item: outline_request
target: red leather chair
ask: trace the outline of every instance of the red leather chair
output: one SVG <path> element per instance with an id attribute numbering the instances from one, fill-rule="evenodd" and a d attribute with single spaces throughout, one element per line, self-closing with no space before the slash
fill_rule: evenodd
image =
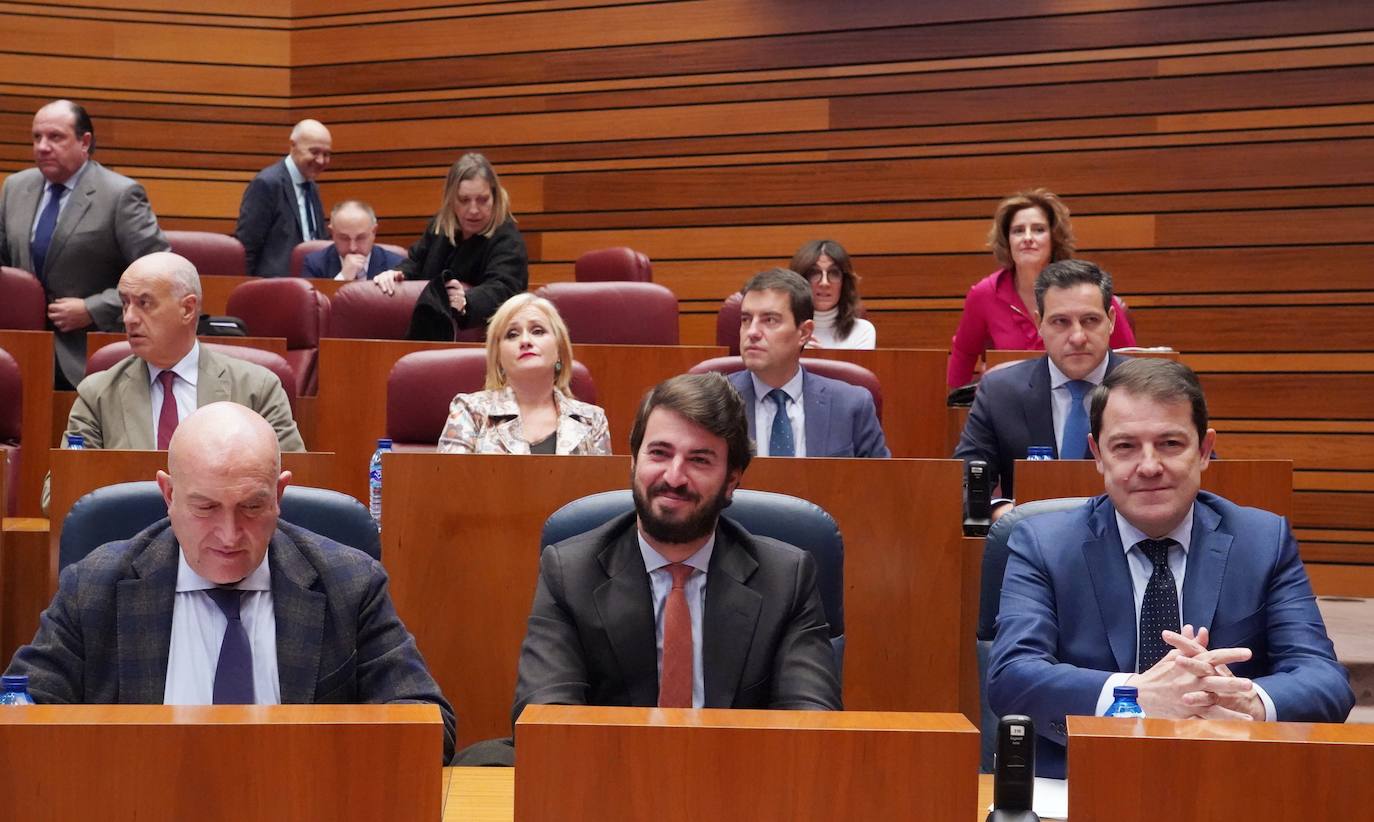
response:
<path id="1" fill-rule="evenodd" d="M 201 276 L 244 276 L 246 272 L 245 250 L 240 241 L 233 236 L 208 232 L 192 231 L 165 231 L 171 250 L 191 261 Z"/>
<path id="2" fill-rule="evenodd" d="M 859 365 L 841 360 L 803 357 L 800 361 L 803 368 L 817 375 L 839 380 L 868 390 L 874 401 L 876 415 L 881 423 L 883 409 L 881 383 L 873 372 Z M 729 375 L 744 369 L 743 359 L 738 356 L 711 358 L 690 368 L 689 373 L 696 374 L 715 372 Z"/>
<path id="3" fill-rule="evenodd" d="M 386 432 L 396 450 L 434 451 L 448 417 L 450 404 L 456 394 L 480 391 L 484 388 L 486 368 L 486 349 L 467 348 L 420 351 L 405 355 L 396 362 L 388 376 Z M 574 396 L 581 401 L 594 404 L 596 400 L 595 385 L 587 368 L 574 360 L 571 385 Z"/>
<path id="4" fill-rule="evenodd" d="M 630 281 L 637 282 L 652 282 L 652 268 L 649 258 L 644 254 L 627 247 L 616 247 L 586 252 L 577 258 L 574 267 L 575 281 L 582 282 Z"/>
<path id="5" fill-rule="evenodd" d="M 283 357 L 271 351 L 243 346 L 208 343 L 202 341 L 201 345 L 221 355 L 232 357 L 259 365 L 271 371 L 278 377 L 286 394 L 294 417 L 297 395 L 296 378 L 291 366 Z M 85 372 L 87 376 L 110 368 L 133 353 L 127 340 L 104 345 L 88 357 Z"/>
<path id="6" fill-rule="evenodd" d="M 314 252 L 332 244 L 332 240 L 310 240 L 301 243 L 294 247 L 290 259 L 290 277 L 302 277 L 305 257 Z M 375 244 L 404 258 L 408 255 L 408 249 L 396 245 L 381 243 Z"/>
<path id="7" fill-rule="evenodd" d="M 330 322 L 327 336 L 336 338 L 405 340 L 414 307 L 420 294 L 428 284 L 424 281 L 406 281 L 398 284 L 396 293 L 390 296 L 384 295 L 372 282 L 355 282 L 343 284 L 331 300 Z"/>
<path id="8" fill-rule="evenodd" d="M 0 499 L 0 517 L 8 516 L 17 509 L 19 485 L 19 469 L 21 453 L 22 407 L 22 377 L 16 360 L 5 350 L 0 349 L 0 468 L 6 469 L 6 484 L 7 492 L 4 499 Z"/>
<path id="9" fill-rule="evenodd" d="M 296 278 L 269 278 L 249 281 L 235 287 L 227 300 L 227 314 L 242 319 L 250 336 L 285 337 L 288 349 L 286 359 L 295 373 L 297 394 L 312 395 L 316 392 L 318 347 L 320 338 L 329 324 L 330 300 L 316 290 L 309 280 Z"/>
<path id="10" fill-rule="evenodd" d="M 573 344 L 679 345 L 678 302 L 673 292 L 661 285 L 645 282 L 564 282 L 545 285 L 535 293 L 553 303 L 566 323 Z"/>
<path id="11" fill-rule="evenodd" d="M 716 327 L 716 344 L 727 348 L 732 355 L 738 356 L 740 352 L 740 327 L 741 307 L 743 295 L 736 291 L 726 298 L 718 311 Z"/>
<path id="12" fill-rule="evenodd" d="M 0 268 L 0 314 L 0 328 L 23 330 L 44 330 L 46 326 L 46 298 L 43 287 L 33 275 L 22 269 L 5 266 Z"/>

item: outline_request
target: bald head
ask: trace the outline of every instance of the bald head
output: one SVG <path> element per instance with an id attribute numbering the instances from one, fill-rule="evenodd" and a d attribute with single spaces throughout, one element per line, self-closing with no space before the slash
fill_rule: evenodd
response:
<path id="1" fill-rule="evenodd" d="M 217 584 L 231 584 L 244 578 L 262 563 L 277 523 L 280 497 L 290 480 L 290 472 L 280 471 L 280 452 L 275 431 L 261 416 L 249 408 L 227 401 L 204 406 L 178 424 L 168 450 L 168 472 L 158 472 L 157 480 L 167 503 L 171 526 L 189 566 L 200 576 Z"/>
<path id="2" fill-rule="evenodd" d="M 133 353 L 155 367 L 162 369 L 171 368 L 189 353 L 195 341 L 201 301 L 201 287 L 198 274 L 193 264 L 185 258 L 171 252 L 158 252 L 136 259 L 122 275 L 118 287 L 122 308 L 122 317 Z"/>
<path id="3" fill-rule="evenodd" d="M 312 119 L 306 119 L 297 123 L 292 130 L 290 140 L 290 156 L 305 179 L 314 181 L 320 173 L 329 167 L 332 155 L 332 138 L 328 129 L 319 121 Z"/>

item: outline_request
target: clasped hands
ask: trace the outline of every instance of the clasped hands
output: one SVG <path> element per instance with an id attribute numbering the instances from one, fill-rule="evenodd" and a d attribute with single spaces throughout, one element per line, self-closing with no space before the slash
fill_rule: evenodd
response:
<path id="1" fill-rule="evenodd" d="M 1208 649 L 1208 629 L 1204 627 L 1194 632 L 1192 625 L 1184 625 L 1182 633 L 1164 630 L 1161 637 L 1173 649 L 1149 670 L 1132 676 L 1124 683 L 1138 688 L 1140 704 L 1147 716 L 1161 718 L 1195 718 L 1263 721 L 1266 717 L 1265 707 L 1251 679 L 1233 676 L 1228 665 L 1249 660 L 1252 652 L 1247 648 L 1228 648 Z"/>

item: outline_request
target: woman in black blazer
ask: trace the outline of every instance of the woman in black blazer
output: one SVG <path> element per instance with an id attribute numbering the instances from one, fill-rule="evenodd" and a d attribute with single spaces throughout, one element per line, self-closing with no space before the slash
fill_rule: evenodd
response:
<path id="1" fill-rule="evenodd" d="M 428 284 L 417 302 L 407 335 L 407 339 L 453 341 L 458 330 L 473 328 L 480 332 L 499 306 L 528 287 L 528 260 L 525 245 L 511 213 L 510 199 L 492 166 L 481 153 L 467 153 L 451 166 L 444 188 L 442 206 L 419 240 L 410 247 L 408 257 L 395 269 L 382 272 L 372 281 L 387 295 L 395 294 L 395 283 L 405 279 L 424 279 Z"/>

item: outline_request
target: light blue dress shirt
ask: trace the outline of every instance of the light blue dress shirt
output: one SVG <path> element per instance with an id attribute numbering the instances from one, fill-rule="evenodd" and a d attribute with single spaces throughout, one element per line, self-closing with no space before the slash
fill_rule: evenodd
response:
<path id="1" fill-rule="evenodd" d="M 755 396 L 755 443 L 757 456 L 769 456 L 770 435 L 777 408 L 775 401 L 767 395 L 773 389 L 751 372 Z M 786 405 L 788 417 L 792 427 L 795 457 L 806 457 L 805 416 L 803 398 L 803 371 L 799 366 L 793 377 L 780 388 L 790 397 Z"/>

